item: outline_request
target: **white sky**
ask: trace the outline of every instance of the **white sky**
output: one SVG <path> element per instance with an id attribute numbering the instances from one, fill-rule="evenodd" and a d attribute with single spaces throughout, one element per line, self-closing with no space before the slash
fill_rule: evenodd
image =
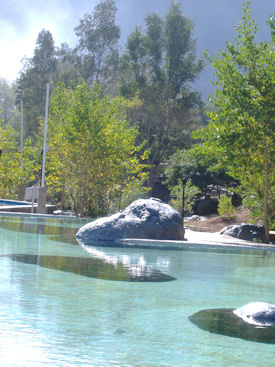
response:
<path id="1" fill-rule="evenodd" d="M 0 76 L 10 81 L 15 79 L 22 66 L 21 60 L 25 57 L 32 57 L 35 46 L 35 42 L 39 32 L 43 29 L 49 30 L 52 34 L 56 45 L 60 45 L 61 42 L 66 42 L 71 45 L 75 40 L 73 28 L 78 24 L 78 21 L 83 15 L 82 7 L 75 9 L 73 5 L 82 1 L 58 0 L 0 0 Z M 86 7 L 86 12 L 91 12 L 97 0 L 85 1 L 81 4 L 90 3 Z"/>

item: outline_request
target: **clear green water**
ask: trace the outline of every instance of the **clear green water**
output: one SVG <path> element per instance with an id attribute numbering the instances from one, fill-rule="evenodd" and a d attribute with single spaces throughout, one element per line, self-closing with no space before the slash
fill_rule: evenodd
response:
<path id="1" fill-rule="evenodd" d="M 1 247 L 0 270 L 0 366 L 37 367 L 41 366 L 142 367 L 216 367 L 230 366 L 239 367 L 275 367 L 275 345 L 255 342 L 211 333 L 200 329 L 189 321 L 189 316 L 203 309 L 220 308 L 236 308 L 253 301 L 275 302 L 275 252 L 267 251 L 176 251 L 98 247 L 87 250 L 77 245 L 73 239 L 74 233 L 83 223 L 70 220 L 23 218 L 0 216 Z M 162 274 L 173 278 L 161 279 Z M 77 261 L 71 259 L 79 258 L 79 267 Z"/>

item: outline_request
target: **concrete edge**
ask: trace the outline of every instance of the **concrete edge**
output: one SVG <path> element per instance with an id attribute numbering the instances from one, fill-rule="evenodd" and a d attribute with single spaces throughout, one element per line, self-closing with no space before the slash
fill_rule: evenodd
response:
<path id="1" fill-rule="evenodd" d="M 230 241 L 226 242 L 200 241 L 191 241 L 187 240 L 183 241 L 163 240 L 140 239 L 132 238 L 125 238 L 121 240 L 122 246 L 133 247 L 146 247 L 179 249 L 198 248 L 204 248 L 208 247 L 214 249 L 222 248 L 231 249 L 240 249 L 263 250 L 268 250 L 275 251 L 275 245 L 263 244 L 255 243 L 247 241 L 246 242 L 242 241 L 242 243 Z"/>
<path id="2" fill-rule="evenodd" d="M 50 214 L 29 213 L 27 212 L 12 212 L 6 211 L 8 212 L 0 211 L 0 216 L 4 216 L 23 217 L 27 217 L 32 218 L 30 217 L 40 218 L 38 217 L 45 218 L 52 218 L 69 219 L 77 219 L 77 217 L 75 216 L 58 215 Z"/>

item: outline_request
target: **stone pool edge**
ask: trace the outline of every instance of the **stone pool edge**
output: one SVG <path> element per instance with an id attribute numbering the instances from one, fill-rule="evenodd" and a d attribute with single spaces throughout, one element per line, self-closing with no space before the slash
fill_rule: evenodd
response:
<path id="1" fill-rule="evenodd" d="M 132 247 L 157 247 L 162 248 L 181 249 L 194 248 L 205 247 L 216 248 L 239 249 L 246 249 L 271 250 L 275 251 L 275 245 L 271 244 L 266 244 L 236 239 L 230 236 L 222 235 L 218 232 L 213 233 L 211 232 L 197 232 L 187 229 L 185 231 L 185 239 L 181 241 L 169 240 L 138 239 L 134 238 L 125 238 L 121 240 L 122 246 Z"/>

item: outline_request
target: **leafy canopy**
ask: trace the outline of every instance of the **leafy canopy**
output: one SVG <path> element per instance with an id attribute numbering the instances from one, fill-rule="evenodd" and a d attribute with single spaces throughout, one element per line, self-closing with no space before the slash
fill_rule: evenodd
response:
<path id="1" fill-rule="evenodd" d="M 33 151 L 31 147 L 31 140 L 26 140 L 23 153 L 21 153 L 17 143 L 15 130 L 8 125 L 3 126 L 3 122 L 0 121 L 0 197 L 9 199 L 17 197 L 19 187 L 28 183 L 34 179 L 34 172 L 35 160 L 33 156 Z"/>
<path id="2" fill-rule="evenodd" d="M 274 36 L 271 42 L 256 43 L 255 36 L 258 28 L 251 16 L 251 10 L 247 1 L 243 6 L 243 16 L 240 24 L 235 28 L 236 34 L 233 42 L 228 42 L 225 49 L 212 57 L 205 55 L 215 69 L 216 81 L 216 95 L 211 97 L 211 101 L 216 107 L 216 111 L 210 115 L 211 121 L 208 127 L 196 133 L 195 136 L 203 141 L 202 151 L 210 156 L 215 155 L 221 165 L 228 168 L 230 174 L 241 182 L 243 188 L 247 195 L 256 203 L 262 218 L 265 218 L 266 230 L 267 232 L 267 214 L 272 212 L 272 193 L 274 189 L 274 171 L 272 167 L 274 163 L 274 142 L 275 115 L 274 111 L 275 91 L 274 85 L 275 75 Z"/>
<path id="3" fill-rule="evenodd" d="M 137 178 L 142 176 L 143 165 L 140 164 L 136 153 L 141 149 L 134 144 L 138 133 L 137 129 L 130 126 L 124 115 L 125 103 L 124 98 L 103 97 L 100 87 L 96 85 L 89 87 L 85 82 L 80 80 L 73 88 L 67 88 L 61 84 L 55 91 L 51 101 L 51 106 L 49 128 L 49 142 L 47 186 L 60 190 L 70 197 L 77 213 L 86 214 L 92 211 L 107 211 L 111 199 L 121 190 Z"/>
<path id="4" fill-rule="evenodd" d="M 181 13 L 180 2 L 173 2 L 166 16 L 162 17 L 155 13 L 149 14 L 145 20 L 146 25 L 145 30 L 138 26 L 127 39 L 126 49 L 121 59 L 120 66 L 120 74 L 121 92 L 123 96 L 132 98 L 138 96 L 143 105 L 136 109 L 133 120 L 138 121 L 141 139 L 146 141 L 146 145 L 151 152 L 148 163 L 152 166 L 151 173 L 152 179 L 149 186 L 153 186 L 154 170 L 156 174 L 159 166 L 166 158 L 178 148 L 188 144 L 192 127 L 200 122 L 200 111 L 201 103 L 199 94 L 191 89 L 192 84 L 197 77 L 202 68 L 202 61 L 196 59 L 195 50 L 195 42 L 192 37 L 193 25 L 192 21 Z"/>

